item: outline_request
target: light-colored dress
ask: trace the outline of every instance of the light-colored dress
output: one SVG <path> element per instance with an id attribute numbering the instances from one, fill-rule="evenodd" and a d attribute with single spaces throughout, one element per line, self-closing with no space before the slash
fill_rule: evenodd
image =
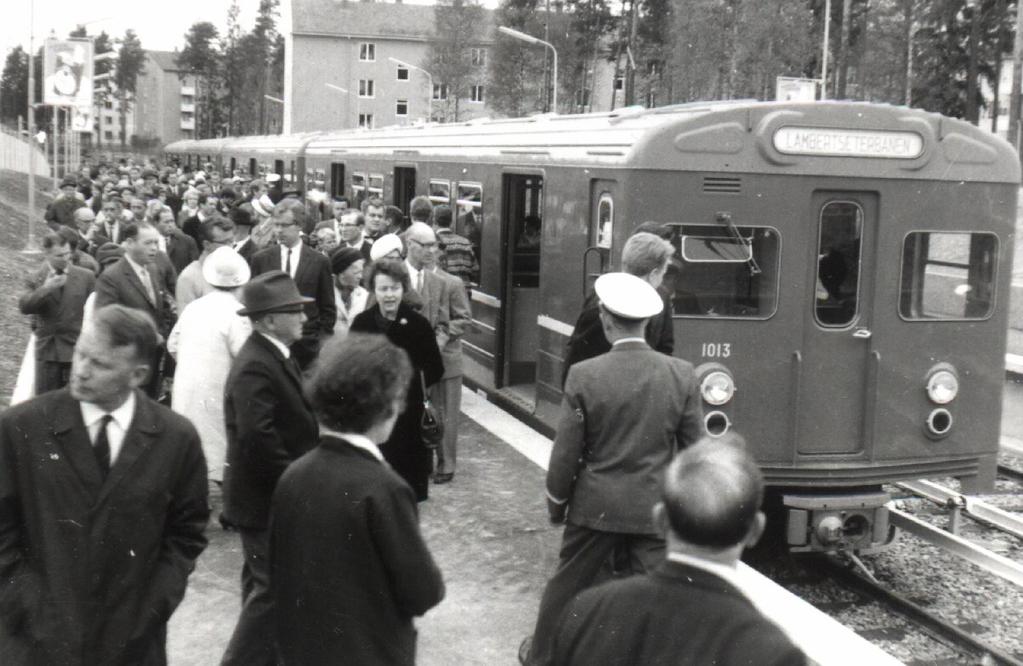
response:
<path id="1" fill-rule="evenodd" d="M 215 290 L 191 302 L 183 311 L 168 338 L 167 348 L 177 361 L 172 393 L 172 409 L 190 419 L 200 435 L 210 480 L 222 481 L 227 444 L 223 408 L 225 383 L 233 360 L 251 333 L 250 319 L 235 314 L 243 307 L 232 292 Z"/>
<path id="2" fill-rule="evenodd" d="M 340 290 L 335 286 L 335 300 L 337 315 L 333 331 L 336 336 L 343 337 L 347 335 L 351 322 L 356 316 L 366 309 L 369 292 L 361 286 L 356 287 L 352 290 L 350 307 L 346 307 L 343 300 Z"/>

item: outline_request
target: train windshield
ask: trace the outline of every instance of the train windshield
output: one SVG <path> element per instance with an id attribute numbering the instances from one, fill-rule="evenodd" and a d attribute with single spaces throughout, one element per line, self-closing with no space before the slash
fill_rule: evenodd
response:
<path id="1" fill-rule="evenodd" d="M 900 305 L 900 316 L 912 320 L 948 320 L 985 319 L 993 312 L 998 240 L 992 233 L 958 233 L 917 231 L 908 234 L 904 240 Z"/>
<path id="2" fill-rule="evenodd" d="M 673 312 L 675 316 L 698 317 L 724 317 L 766 319 L 773 315 L 777 307 L 780 252 L 780 236 L 776 229 L 766 227 L 674 224 L 676 253 L 664 278 L 665 285 L 673 294 Z"/>

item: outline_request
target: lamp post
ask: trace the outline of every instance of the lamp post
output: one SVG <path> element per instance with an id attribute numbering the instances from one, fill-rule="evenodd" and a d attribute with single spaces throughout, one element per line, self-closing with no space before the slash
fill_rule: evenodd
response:
<path id="1" fill-rule="evenodd" d="M 35 237 L 35 225 L 34 221 L 35 209 L 35 156 L 36 146 L 31 143 L 35 140 L 34 123 L 35 99 L 34 68 L 34 0 L 29 0 L 29 38 L 28 67 L 27 124 L 29 151 L 28 198 L 28 224 L 26 245 L 24 250 L 27 254 L 40 252 Z"/>
<path id="2" fill-rule="evenodd" d="M 329 83 L 324 83 L 325 87 L 335 91 L 343 93 L 347 95 L 351 96 L 351 91 L 345 88 Z M 362 126 L 359 120 L 359 114 L 360 112 L 358 96 L 356 96 L 356 116 L 357 114 L 356 123 L 356 127 L 358 128 Z"/>
<path id="3" fill-rule="evenodd" d="M 420 72 L 428 78 L 428 121 L 432 121 L 432 104 L 434 84 L 432 75 L 424 69 L 415 65 L 402 61 L 389 56 L 388 60 L 400 66 L 403 66 Z"/>
<path id="4" fill-rule="evenodd" d="M 822 55 L 821 84 L 821 90 L 820 99 L 823 100 L 827 98 L 827 74 L 828 64 L 829 46 L 831 11 L 831 0 L 826 0 L 825 7 Z"/>
<path id="5" fill-rule="evenodd" d="M 557 113 L 558 75 L 558 65 L 557 52 L 554 46 L 548 42 L 519 31 L 503 26 L 498 26 L 499 32 L 515 39 L 532 44 L 539 44 L 551 49 L 553 56 L 552 81 L 553 91 L 551 97 L 553 113 Z"/>

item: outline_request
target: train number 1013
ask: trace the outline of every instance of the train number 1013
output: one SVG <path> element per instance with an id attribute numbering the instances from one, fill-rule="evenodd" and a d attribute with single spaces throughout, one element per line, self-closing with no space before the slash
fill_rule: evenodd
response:
<path id="1" fill-rule="evenodd" d="M 705 342 L 702 345 L 701 356 L 705 358 L 726 358 L 730 357 L 731 351 L 731 343 Z"/>

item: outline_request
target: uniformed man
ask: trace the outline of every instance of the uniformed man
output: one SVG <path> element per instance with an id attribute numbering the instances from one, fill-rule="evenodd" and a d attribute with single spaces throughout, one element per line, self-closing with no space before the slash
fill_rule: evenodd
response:
<path id="1" fill-rule="evenodd" d="M 665 543 L 652 519 L 651 509 L 658 500 L 663 474 L 676 452 L 696 442 L 704 433 L 701 402 L 692 364 L 654 351 L 643 338 L 647 321 L 661 312 L 664 302 L 648 281 L 626 273 L 608 273 L 595 282 L 600 321 L 612 351 L 573 365 L 566 380 L 562 409 L 547 476 L 547 497 L 551 522 L 566 524 L 556 573 L 549 582 L 542 598 L 531 649 L 525 641 L 519 657 L 527 664 L 550 664 L 553 632 L 564 609 L 575 595 L 593 585 L 609 557 L 624 564 L 625 573 L 646 573 L 664 560 Z"/>

